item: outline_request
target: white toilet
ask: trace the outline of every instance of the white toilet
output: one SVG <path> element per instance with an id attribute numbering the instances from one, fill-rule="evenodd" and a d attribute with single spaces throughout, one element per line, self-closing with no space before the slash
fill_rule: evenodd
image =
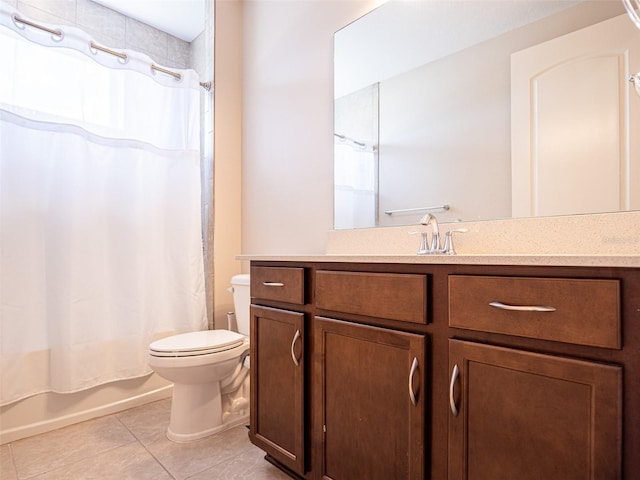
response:
<path id="1" fill-rule="evenodd" d="M 171 441 L 186 442 L 204 437 L 249 421 L 249 370 L 247 357 L 249 353 L 249 312 L 250 298 L 248 273 L 232 277 L 232 287 L 238 332 L 227 330 L 210 330 L 185 333 L 161 339 L 150 344 L 148 362 L 150 366 L 157 374 L 174 383 L 170 420 L 167 436 Z"/>

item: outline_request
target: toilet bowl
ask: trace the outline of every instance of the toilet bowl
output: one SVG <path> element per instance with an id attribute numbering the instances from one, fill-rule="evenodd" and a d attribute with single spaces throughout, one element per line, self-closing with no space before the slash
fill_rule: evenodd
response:
<path id="1" fill-rule="evenodd" d="M 192 332 L 167 337 L 149 344 L 148 364 L 157 374 L 174 383 L 170 419 L 167 436 L 171 440 L 181 442 L 195 440 L 249 421 L 249 372 L 247 359 L 249 352 L 249 275 L 237 275 L 232 278 L 235 312 L 238 332 L 220 329 Z"/>

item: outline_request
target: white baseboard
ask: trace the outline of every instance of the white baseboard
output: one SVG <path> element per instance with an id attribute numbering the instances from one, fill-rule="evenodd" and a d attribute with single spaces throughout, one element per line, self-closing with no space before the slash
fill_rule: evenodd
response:
<path id="1" fill-rule="evenodd" d="M 168 385 L 132 396 L 93 407 L 84 409 L 34 422 L 29 422 L 22 425 L 11 428 L 0 430 L 0 445 L 57 429 L 63 427 L 99 417 L 115 413 L 148 403 L 166 398 L 171 397 L 173 389 L 173 385 Z"/>

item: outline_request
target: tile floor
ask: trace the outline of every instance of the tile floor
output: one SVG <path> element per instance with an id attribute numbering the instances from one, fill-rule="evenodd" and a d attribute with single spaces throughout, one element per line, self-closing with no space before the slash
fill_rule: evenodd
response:
<path id="1" fill-rule="evenodd" d="M 264 460 L 264 453 L 249 442 L 246 426 L 239 426 L 210 437 L 187 443 L 170 442 L 165 435 L 170 409 L 170 398 L 115 414 L 95 419 L 0 446 L 0 479 L 5 480 L 37 479 L 42 480 L 103 480 L 107 479 L 120 480 L 213 480 L 218 479 L 289 480 L 289 477 Z"/>

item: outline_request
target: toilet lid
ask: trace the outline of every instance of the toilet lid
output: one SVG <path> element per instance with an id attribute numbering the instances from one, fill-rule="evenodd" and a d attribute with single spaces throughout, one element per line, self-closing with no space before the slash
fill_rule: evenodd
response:
<path id="1" fill-rule="evenodd" d="M 172 336 L 158 340 L 150 344 L 150 350 L 153 355 L 160 356 L 183 356 L 202 355 L 227 350 L 241 345 L 244 341 L 244 336 L 238 333 L 227 330 L 205 330 Z"/>

